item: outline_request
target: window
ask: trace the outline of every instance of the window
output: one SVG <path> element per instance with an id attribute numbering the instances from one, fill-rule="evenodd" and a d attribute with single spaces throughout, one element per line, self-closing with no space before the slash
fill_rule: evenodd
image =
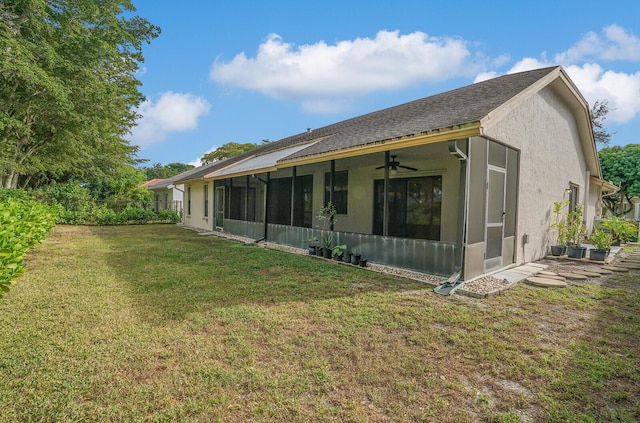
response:
<path id="1" fill-rule="evenodd" d="M 187 189 L 187 215 L 191 215 L 191 188 L 190 185 Z"/>
<path id="2" fill-rule="evenodd" d="M 165 193 L 164 196 L 164 208 L 165 210 L 169 208 L 168 195 L 168 193 Z"/>
<path id="3" fill-rule="evenodd" d="M 204 217 L 208 217 L 208 204 L 209 206 L 208 199 L 208 185 L 204 185 L 203 188 L 203 197 L 204 195 L 203 202 L 204 206 L 203 215 Z"/>
<path id="4" fill-rule="evenodd" d="M 442 175 L 414 178 L 401 178 L 389 180 L 388 195 L 389 210 L 388 217 L 388 235 L 396 237 L 433 240 L 440 241 L 442 189 Z M 383 236 L 384 200 L 384 180 L 374 180 L 374 234 Z"/>
<path id="5" fill-rule="evenodd" d="M 333 195 L 333 203 L 335 206 L 338 214 L 347 214 L 348 206 L 347 208 L 348 192 L 348 170 L 343 171 L 334 172 Z M 331 186 L 330 182 L 331 176 L 331 172 L 325 172 L 325 205 L 329 203 L 331 194 L 330 195 Z"/>
<path id="6" fill-rule="evenodd" d="M 568 212 L 570 213 L 576 210 L 576 206 L 578 203 L 578 197 L 579 187 L 576 185 L 570 182 L 569 187 L 569 208 Z"/>

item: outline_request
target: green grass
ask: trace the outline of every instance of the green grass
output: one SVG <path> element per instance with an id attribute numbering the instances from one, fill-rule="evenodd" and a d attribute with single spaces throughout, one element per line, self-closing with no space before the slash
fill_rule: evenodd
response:
<path id="1" fill-rule="evenodd" d="M 563 422 L 640 421 L 640 290 L 636 272 L 614 277 L 602 286 L 582 284 L 561 291 L 519 286 L 489 300 L 439 296 L 417 282 L 309 257 L 251 247 L 213 237 L 203 237 L 173 226 L 129 226 L 125 227 L 59 227 L 27 257 L 28 271 L 0 302 L 0 421 L 116 421 L 314 421 Z"/>

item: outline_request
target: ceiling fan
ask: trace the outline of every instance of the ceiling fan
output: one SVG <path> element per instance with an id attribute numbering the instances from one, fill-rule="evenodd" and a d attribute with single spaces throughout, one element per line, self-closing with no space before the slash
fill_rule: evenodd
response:
<path id="1" fill-rule="evenodd" d="M 419 169 L 411 167 L 402 165 L 400 165 L 400 162 L 396 160 L 397 155 L 392 155 L 390 156 L 389 165 L 389 169 L 392 171 L 396 171 L 399 169 L 397 168 L 402 168 L 413 171 L 417 171 Z M 376 168 L 376 170 L 382 169 L 386 167 L 384 165 Z"/>

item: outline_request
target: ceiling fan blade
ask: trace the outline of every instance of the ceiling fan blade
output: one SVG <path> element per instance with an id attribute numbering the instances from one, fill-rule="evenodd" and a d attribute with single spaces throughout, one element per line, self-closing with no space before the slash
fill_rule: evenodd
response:
<path id="1" fill-rule="evenodd" d="M 410 170 L 414 171 L 418 171 L 418 169 L 416 168 L 411 167 L 402 165 L 398 165 L 398 167 L 399 167 Z"/>
<path id="2" fill-rule="evenodd" d="M 384 164 L 383 166 L 376 167 L 375 169 L 377 170 L 385 168 Z"/>

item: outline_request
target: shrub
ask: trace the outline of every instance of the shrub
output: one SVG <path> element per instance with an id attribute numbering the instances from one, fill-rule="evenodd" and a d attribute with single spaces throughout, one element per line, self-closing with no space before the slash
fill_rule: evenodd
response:
<path id="1" fill-rule="evenodd" d="M 90 221 L 98 225 L 114 225 L 122 223 L 121 216 L 113 210 L 108 207 L 104 205 L 93 207 L 90 217 Z"/>
<path id="2" fill-rule="evenodd" d="M 21 196 L 16 194 L 15 198 L 9 198 L 0 202 L 0 296 L 9 290 L 8 286 L 12 283 L 14 279 L 22 274 L 25 270 L 23 262 L 25 253 L 33 246 L 42 242 L 50 230 L 55 224 L 55 214 L 50 207 L 33 200 L 16 198 Z"/>
<path id="3" fill-rule="evenodd" d="M 160 210 L 157 215 L 159 220 L 165 221 L 169 221 L 172 223 L 176 223 L 180 222 L 181 218 L 180 214 L 178 211 L 167 209 L 163 210 Z"/>
<path id="4" fill-rule="evenodd" d="M 632 239 L 637 239 L 638 233 L 638 228 L 634 222 L 620 217 L 607 217 L 599 221 L 599 227 L 604 230 L 610 232 L 615 242 L 616 241 L 620 241 L 621 243 L 625 243 Z"/>

